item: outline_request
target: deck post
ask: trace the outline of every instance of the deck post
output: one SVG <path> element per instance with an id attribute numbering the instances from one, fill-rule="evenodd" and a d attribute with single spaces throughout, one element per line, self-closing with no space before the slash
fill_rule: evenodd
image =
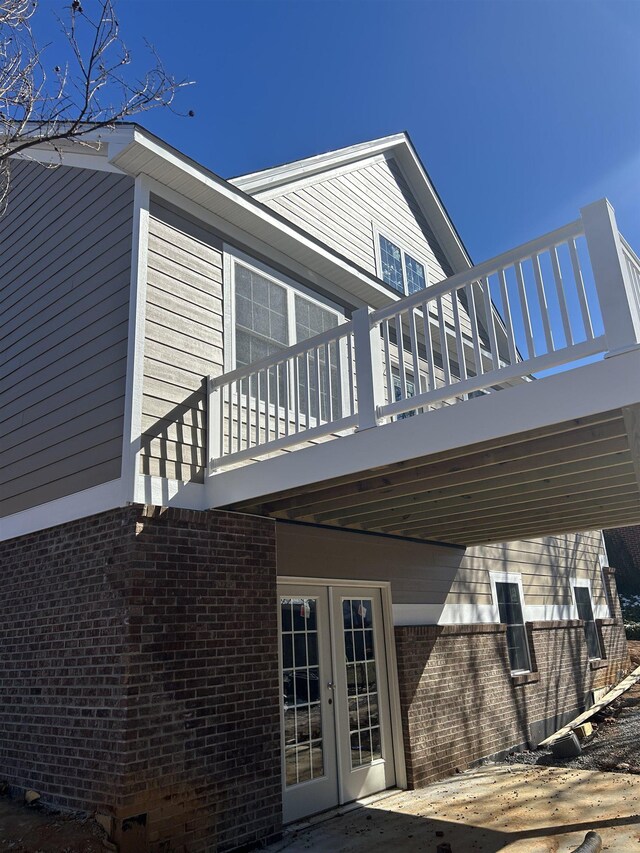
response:
<path id="1" fill-rule="evenodd" d="M 640 306 L 627 270 L 614 210 L 607 199 L 602 199 L 581 209 L 581 214 L 603 321 L 609 356 L 637 347 L 640 340 Z"/>
<path id="2" fill-rule="evenodd" d="M 354 311 L 352 316 L 355 354 L 355 365 L 357 392 L 358 424 L 358 431 L 378 426 L 378 406 L 384 404 L 384 383 L 382 371 L 382 358 L 380 334 L 378 326 L 371 326 L 370 314 L 373 310 L 367 306 Z"/>
<path id="3" fill-rule="evenodd" d="M 214 377 L 210 376 L 207 379 L 207 415 L 206 419 L 207 431 L 206 441 L 207 447 L 207 475 L 213 474 L 215 469 L 214 460 L 221 458 L 223 453 L 222 412 L 222 388 L 214 386 Z"/>

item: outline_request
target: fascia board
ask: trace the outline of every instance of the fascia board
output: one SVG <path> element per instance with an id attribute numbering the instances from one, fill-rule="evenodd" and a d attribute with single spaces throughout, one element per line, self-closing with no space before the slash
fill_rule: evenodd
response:
<path id="1" fill-rule="evenodd" d="M 415 151 L 409 141 L 405 140 L 403 145 L 398 145 L 394 151 L 394 155 L 408 183 L 446 255 L 454 273 L 461 272 L 472 267 L 472 262 L 435 188 Z"/>
<path id="2" fill-rule="evenodd" d="M 388 150 L 405 140 L 405 135 L 401 133 L 344 148 L 252 173 L 229 179 L 230 183 L 251 195 L 273 190 L 277 188 L 328 170 L 357 161 Z"/>
<path id="3" fill-rule="evenodd" d="M 406 139 L 403 145 L 397 147 L 395 156 L 409 184 L 449 262 L 455 274 L 466 271 L 474 265 L 454 225 L 410 140 Z M 503 320 L 492 299 L 494 318 L 497 324 L 496 331 L 499 337 L 498 344 L 501 355 L 505 354 L 507 349 L 506 332 Z M 486 330 L 488 320 L 484 315 L 484 305 L 478 305 L 477 309 Z"/>
<path id="4" fill-rule="evenodd" d="M 111 162 L 114 151 L 125 147 L 131 143 L 134 137 L 133 126 L 121 127 L 91 131 L 79 138 L 66 139 L 50 142 L 43 140 L 20 152 L 10 155 L 12 159 L 32 161 L 54 165 L 58 164 L 90 169 L 111 171 L 127 174 Z"/>

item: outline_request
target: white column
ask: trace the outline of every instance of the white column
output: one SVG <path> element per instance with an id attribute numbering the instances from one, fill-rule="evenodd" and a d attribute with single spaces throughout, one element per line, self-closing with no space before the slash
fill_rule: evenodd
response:
<path id="1" fill-rule="evenodd" d="M 382 367 L 381 339 L 378 325 L 371 327 L 370 316 L 372 309 L 366 307 L 355 310 L 352 316 L 354 339 L 357 392 L 358 422 L 358 430 L 364 430 L 378 425 L 377 407 L 384 402 L 384 387 Z"/>
<path id="2" fill-rule="evenodd" d="M 223 443 L 224 439 L 223 432 L 222 405 L 223 389 L 214 386 L 214 378 L 210 375 L 207 380 L 207 417 L 206 421 L 207 427 L 207 477 L 215 472 L 214 460 L 221 458 L 223 453 Z"/>
<path id="3" fill-rule="evenodd" d="M 607 199 L 603 199 L 580 209 L 603 321 L 609 356 L 638 346 L 640 340 L 640 306 L 629 277 L 623 253 L 614 211 Z"/>

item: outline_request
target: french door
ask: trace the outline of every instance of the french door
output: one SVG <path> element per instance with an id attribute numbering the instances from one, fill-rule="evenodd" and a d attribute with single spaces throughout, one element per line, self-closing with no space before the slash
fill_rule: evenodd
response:
<path id="1" fill-rule="evenodd" d="M 295 585 L 279 585 L 281 646 L 283 801 L 284 821 L 289 822 L 392 786 L 395 782 L 388 681 L 381 594 L 379 589 L 362 587 Z"/>

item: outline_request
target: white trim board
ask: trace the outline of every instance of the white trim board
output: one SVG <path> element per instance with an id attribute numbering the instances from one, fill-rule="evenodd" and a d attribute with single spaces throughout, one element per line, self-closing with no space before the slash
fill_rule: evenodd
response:
<path id="1" fill-rule="evenodd" d="M 148 505 L 167 507 L 174 506 L 187 509 L 202 510 L 207 510 L 206 490 L 203 484 L 173 480 L 157 476 L 138 474 L 136 478 L 133 502 Z"/>
<path id="2" fill-rule="evenodd" d="M 500 620 L 497 606 L 493 604 L 476 604 L 472 603 L 458 604 L 405 604 L 393 603 L 393 620 L 395 626 L 450 625 L 498 624 Z M 529 605 L 525 603 L 523 611 L 525 622 L 544 622 L 578 620 L 577 608 L 572 604 Z M 609 608 L 603 605 L 594 605 L 594 619 L 609 618 Z"/>
<path id="3" fill-rule="evenodd" d="M 144 375 L 144 358 L 149 227 L 149 211 L 150 193 L 146 180 L 138 176 L 135 180 L 129 301 L 128 340 L 121 477 L 128 489 L 128 500 L 133 501 L 135 497 L 137 475 L 140 469 L 142 410 Z"/>
<path id="4" fill-rule="evenodd" d="M 122 479 L 117 479 L 25 510 L 0 519 L 0 542 L 89 516 L 125 505 L 127 501 Z"/>
<path id="5" fill-rule="evenodd" d="M 285 187 L 282 192 L 301 181 L 367 160 L 378 155 L 382 155 L 395 146 L 406 142 L 406 136 L 403 132 L 322 153 L 258 171 L 238 176 L 228 179 L 230 183 L 250 195 L 257 195 L 273 191 L 278 187 Z"/>
<path id="6" fill-rule="evenodd" d="M 102 153 L 97 151 L 87 150 L 83 153 L 64 151 L 59 152 L 42 150 L 34 147 L 16 155 L 12 155 L 11 160 L 23 162 L 35 162 L 47 167 L 65 166 L 122 175 L 128 174 L 110 162 L 107 158 L 106 152 Z"/>
<path id="7" fill-rule="evenodd" d="M 386 153 L 382 152 L 369 157 L 365 157 L 325 170 L 302 176 L 294 181 L 280 184 L 276 187 L 247 193 L 260 201 L 264 202 L 297 192 L 308 187 L 345 175 L 377 163 L 385 163 L 389 158 Z M 231 180 L 230 182 L 242 189 L 235 181 Z"/>

